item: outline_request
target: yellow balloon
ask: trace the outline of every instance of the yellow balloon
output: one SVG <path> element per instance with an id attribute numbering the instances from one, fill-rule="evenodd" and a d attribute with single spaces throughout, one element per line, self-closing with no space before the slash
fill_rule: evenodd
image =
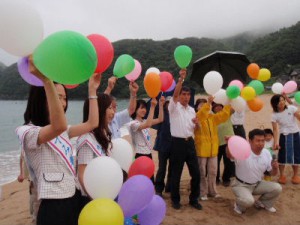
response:
<path id="1" fill-rule="evenodd" d="M 241 97 L 245 99 L 247 101 L 254 99 L 256 95 L 255 89 L 253 87 L 247 86 L 248 87 L 244 87 L 241 92 Z"/>
<path id="2" fill-rule="evenodd" d="M 257 79 L 261 81 L 265 81 L 269 80 L 271 76 L 271 72 L 267 69 L 265 68 L 263 68 L 259 70 L 259 73 Z"/>
<path id="3" fill-rule="evenodd" d="M 124 223 L 124 216 L 123 212 L 121 208 L 117 203 L 110 199 L 100 198 L 102 199 L 97 199 L 93 200 L 86 205 L 82 210 L 79 216 L 78 225 L 123 225 Z"/>

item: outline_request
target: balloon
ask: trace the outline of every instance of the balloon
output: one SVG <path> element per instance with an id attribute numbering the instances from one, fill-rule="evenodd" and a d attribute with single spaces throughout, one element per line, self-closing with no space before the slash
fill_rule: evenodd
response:
<path id="1" fill-rule="evenodd" d="M 220 89 L 214 96 L 214 102 L 219 103 L 217 104 L 227 105 L 229 104 L 229 100 L 226 94 L 226 90 L 222 89 Z"/>
<path id="2" fill-rule="evenodd" d="M 297 89 L 297 83 L 294 81 L 289 81 L 285 83 L 283 87 L 283 92 L 287 94 L 289 94 L 296 91 Z"/>
<path id="3" fill-rule="evenodd" d="M 130 81 L 134 81 L 140 76 L 142 69 L 140 62 L 138 60 L 134 59 L 135 65 L 134 69 L 128 74 L 126 76 L 125 74 L 125 78 Z"/>
<path id="4" fill-rule="evenodd" d="M 102 156 L 93 159 L 87 166 L 84 173 L 83 180 L 85 188 L 87 192 L 93 199 L 100 198 L 106 198 L 115 199 L 119 192 L 123 182 L 123 173 L 119 164 L 112 158 L 106 156 Z"/>
<path id="5" fill-rule="evenodd" d="M 166 214 L 166 204 L 164 200 L 159 196 L 158 195 L 154 195 L 152 199 L 145 209 L 138 214 L 139 222 L 140 224 L 145 225 L 160 225 L 163 220 Z"/>
<path id="6" fill-rule="evenodd" d="M 121 208 L 117 203 L 110 199 L 100 198 L 102 199 L 97 199 L 93 200 L 86 205 L 85 206 L 82 210 L 79 216 L 78 223 L 78 225 L 98 225 L 102 224 L 109 225 L 123 225 L 124 223 L 124 216 Z"/>
<path id="7" fill-rule="evenodd" d="M 244 86 L 242 82 L 238 80 L 232 80 L 229 84 L 228 86 L 234 86 L 232 85 L 238 86 L 240 90 L 242 90 Z"/>
<path id="8" fill-rule="evenodd" d="M 160 74 L 160 70 L 158 68 L 154 67 L 150 67 L 146 72 L 145 74 L 147 75 L 149 73 L 154 73 L 158 75 Z"/>
<path id="9" fill-rule="evenodd" d="M 147 94 L 150 98 L 154 98 L 157 97 L 161 89 L 161 83 L 160 76 L 157 74 L 152 72 L 147 74 L 146 74 L 144 78 L 144 84 L 145 90 Z"/>
<path id="10" fill-rule="evenodd" d="M 113 69 L 113 73 L 116 77 L 120 78 L 123 77 L 128 74 L 134 70 L 135 64 L 134 60 L 131 56 L 127 54 L 122 54 L 124 55 L 119 56 L 116 61 Z"/>
<path id="11" fill-rule="evenodd" d="M 176 62 L 178 66 L 182 69 L 186 68 L 190 63 L 192 58 L 192 49 L 189 47 L 185 45 L 181 45 L 176 48 L 174 52 L 174 57 Z"/>
<path id="12" fill-rule="evenodd" d="M 29 66 L 28 57 L 24 57 L 19 59 L 17 65 L 18 65 L 18 69 L 19 73 L 24 80 L 29 84 L 35 86 L 43 86 L 43 82 L 38 78 L 34 75 L 29 72 Z"/>
<path id="13" fill-rule="evenodd" d="M 124 171 L 128 172 L 129 168 L 132 163 L 133 155 L 133 150 L 129 142 L 126 140 L 122 138 L 117 138 L 112 140 L 111 158 L 115 159 Z"/>
<path id="14" fill-rule="evenodd" d="M 253 100 L 251 99 L 255 98 L 256 94 L 255 89 L 253 87 L 247 86 L 248 87 L 244 87 L 241 92 L 241 97 L 245 99 L 246 101 Z"/>
<path id="15" fill-rule="evenodd" d="M 252 63 L 248 65 L 247 70 L 248 75 L 253 79 L 257 79 L 259 74 L 260 68 L 256 63 Z"/>
<path id="16" fill-rule="evenodd" d="M 153 160 L 148 157 L 144 156 L 140 156 L 142 157 L 138 157 L 132 164 L 129 169 L 128 176 L 129 177 L 131 177 L 135 175 L 144 175 L 150 178 L 154 175 L 155 166 Z"/>
<path id="17" fill-rule="evenodd" d="M 257 95 L 261 95 L 264 91 L 264 86 L 262 82 L 258 80 L 253 80 L 247 85 L 251 87 L 255 90 L 255 91 Z"/>
<path id="18" fill-rule="evenodd" d="M 210 71 L 204 76 L 203 83 L 204 88 L 207 94 L 213 95 L 219 90 L 220 90 L 223 84 L 223 79 L 220 73 L 216 71 Z"/>
<path id="19" fill-rule="evenodd" d="M 34 50 L 43 39 L 43 23 L 41 17 L 36 9 L 33 8 L 27 1 L 13 0 L 2 0 L 0 3 L 0 29 L 1 33 L 0 38 L 0 48 L 2 48 L 9 53 L 18 56 L 26 56 L 32 53 Z"/>
<path id="20" fill-rule="evenodd" d="M 264 104 L 264 102 L 260 99 L 257 97 L 254 98 L 254 99 L 247 101 L 247 104 L 250 110 L 254 112 L 258 112 L 259 111 L 263 108 Z"/>
<path id="21" fill-rule="evenodd" d="M 84 36 L 76 32 L 70 31 L 61 31 L 53 34 L 47 37 L 35 50 L 33 54 L 33 60 L 36 67 L 46 76 L 50 79 L 62 84 L 79 84 L 89 79 L 94 72 L 97 64 L 97 56 L 94 48 L 90 41 Z"/>
<path id="22" fill-rule="evenodd" d="M 232 107 L 235 111 L 240 112 L 244 111 L 246 108 L 246 101 L 241 97 L 239 96 L 235 99 L 231 100 L 231 103 L 230 103 Z"/>
<path id="23" fill-rule="evenodd" d="M 164 92 L 170 92 L 174 90 L 176 86 L 176 83 L 174 79 L 173 78 L 172 85 L 168 88 L 170 89 L 168 89 Z"/>
<path id="24" fill-rule="evenodd" d="M 259 70 L 259 74 L 257 79 L 261 81 L 265 81 L 269 80 L 271 76 L 271 72 L 267 69 L 265 68 L 263 68 Z"/>
<path id="25" fill-rule="evenodd" d="M 272 88 L 272 92 L 275 94 L 282 94 L 283 90 L 283 85 L 281 83 L 277 82 L 273 84 L 271 90 Z"/>
<path id="26" fill-rule="evenodd" d="M 97 66 L 95 70 L 95 73 L 103 73 L 111 64 L 113 60 L 114 54 L 114 50 L 113 46 L 109 40 L 105 37 L 101 35 L 97 34 L 90 34 L 92 35 L 88 35 L 87 37 L 92 43 L 96 51 L 98 60 L 97 62 Z"/>
<path id="27" fill-rule="evenodd" d="M 297 103 L 300 104 L 300 92 L 299 91 L 295 93 L 294 98 Z"/>
<path id="28" fill-rule="evenodd" d="M 174 81 L 173 76 L 171 73 L 164 71 L 159 74 L 161 81 L 161 91 L 166 92 L 171 86 L 173 82 Z"/>
<path id="29" fill-rule="evenodd" d="M 233 86 L 228 86 L 226 89 L 226 94 L 229 99 L 233 99 L 237 98 L 240 94 L 240 88 L 237 86 L 235 85 L 231 85 Z"/>
<path id="30" fill-rule="evenodd" d="M 142 175 L 137 175 L 128 179 L 123 185 L 120 191 L 118 198 L 118 203 L 121 207 L 124 213 L 125 218 L 126 217 L 131 217 L 136 214 L 140 212 L 149 204 L 152 199 L 154 195 L 154 187 L 152 181 L 148 178 Z"/>
<path id="31" fill-rule="evenodd" d="M 79 86 L 79 84 L 76 84 L 72 85 L 63 85 L 68 89 L 73 89 Z"/>
<path id="32" fill-rule="evenodd" d="M 235 136 L 231 136 L 228 141 L 228 147 L 229 151 L 234 158 L 238 160 L 243 160 L 247 159 L 250 155 L 251 153 L 251 149 L 250 145 L 247 140 L 239 136 L 233 135 Z"/>

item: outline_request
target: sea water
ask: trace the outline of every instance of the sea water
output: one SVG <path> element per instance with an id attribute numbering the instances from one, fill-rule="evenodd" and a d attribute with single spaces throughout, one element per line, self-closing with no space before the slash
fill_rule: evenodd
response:
<path id="1" fill-rule="evenodd" d="M 19 142 L 15 133 L 16 128 L 24 123 L 23 115 L 26 108 L 27 101 L 2 101 L 1 99 L 0 104 L 0 186 L 7 183 L 11 182 L 15 180 L 19 174 L 19 169 L 20 149 Z M 77 124 L 82 122 L 83 112 L 83 101 L 69 101 L 68 109 L 67 113 L 68 125 Z M 129 101 L 125 99 L 117 101 L 118 107 L 118 111 L 127 108 Z M 128 132 L 124 126 L 121 130 L 122 135 L 128 134 Z"/>

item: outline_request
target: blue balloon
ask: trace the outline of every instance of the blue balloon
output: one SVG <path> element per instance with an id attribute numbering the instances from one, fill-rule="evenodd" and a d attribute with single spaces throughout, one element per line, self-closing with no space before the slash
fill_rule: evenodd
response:
<path id="1" fill-rule="evenodd" d="M 135 225 L 135 224 L 132 219 L 133 218 L 125 218 L 124 221 L 124 225 Z"/>

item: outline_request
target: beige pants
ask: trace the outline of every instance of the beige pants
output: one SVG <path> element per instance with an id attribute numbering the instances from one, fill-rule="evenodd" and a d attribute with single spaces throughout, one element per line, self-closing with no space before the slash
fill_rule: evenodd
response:
<path id="1" fill-rule="evenodd" d="M 198 157 L 198 161 L 200 172 L 200 178 L 201 176 L 200 185 L 200 196 L 202 197 L 208 195 L 209 195 L 213 197 L 217 195 L 218 194 L 216 188 L 217 165 L 217 156 L 215 157 Z"/>
<path id="2" fill-rule="evenodd" d="M 237 180 L 235 180 L 232 185 L 232 190 L 234 194 L 236 197 L 236 202 L 243 212 L 254 204 L 255 200 L 253 196 L 254 195 L 261 195 L 259 199 L 267 208 L 271 208 L 273 206 L 274 202 L 278 197 L 282 190 L 282 188 L 280 184 L 273 182 L 263 180 L 261 181 L 256 185 L 250 185 L 244 184 L 240 182 Z"/>

